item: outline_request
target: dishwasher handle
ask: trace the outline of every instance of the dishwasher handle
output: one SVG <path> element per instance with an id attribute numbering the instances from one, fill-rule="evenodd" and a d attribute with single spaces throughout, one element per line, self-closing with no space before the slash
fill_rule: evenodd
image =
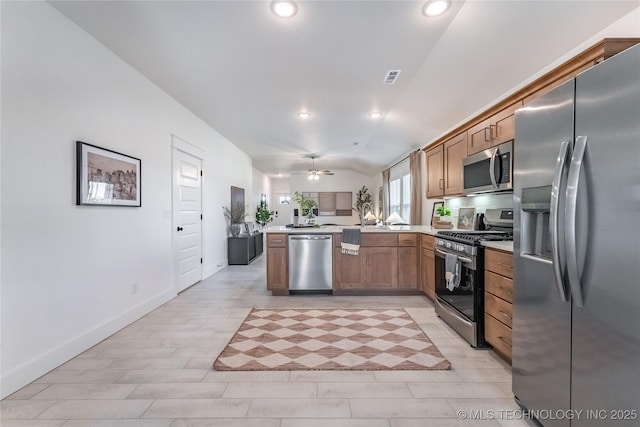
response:
<path id="1" fill-rule="evenodd" d="M 290 236 L 290 239 L 293 240 L 330 240 L 331 238 L 331 236 Z"/>

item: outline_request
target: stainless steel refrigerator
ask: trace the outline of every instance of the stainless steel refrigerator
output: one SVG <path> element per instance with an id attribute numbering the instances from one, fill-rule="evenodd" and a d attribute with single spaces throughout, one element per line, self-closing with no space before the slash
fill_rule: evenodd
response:
<path id="1" fill-rule="evenodd" d="M 520 405 L 530 410 L 544 426 L 640 426 L 640 271 L 640 46 L 635 46 L 586 71 L 516 112 L 516 133 L 514 145 L 514 269 L 513 346 L 513 392 Z"/>

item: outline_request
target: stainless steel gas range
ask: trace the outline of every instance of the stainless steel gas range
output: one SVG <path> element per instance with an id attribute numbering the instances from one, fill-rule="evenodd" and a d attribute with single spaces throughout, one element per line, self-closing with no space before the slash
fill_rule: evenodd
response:
<path id="1" fill-rule="evenodd" d="M 436 294 L 435 309 L 437 314 L 463 337 L 473 347 L 480 348 L 487 347 L 484 337 L 484 252 L 483 241 L 499 241 L 512 240 L 513 209 L 487 209 L 485 216 L 486 231 L 439 231 L 435 238 L 435 286 Z"/>

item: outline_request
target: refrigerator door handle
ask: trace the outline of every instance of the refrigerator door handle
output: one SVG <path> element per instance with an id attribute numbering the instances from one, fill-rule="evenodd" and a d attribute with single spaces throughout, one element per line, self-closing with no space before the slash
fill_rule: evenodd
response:
<path id="1" fill-rule="evenodd" d="M 567 274 L 573 300 L 578 307 L 584 307 L 584 301 L 581 283 L 581 279 L 578 266 L 576 238 L 576 227 L 577 201 L 578 187 L 580 180 L 580 175 L 586 150 L 587 140 L 587 136 L 577 136 L 575 146 L 573 153 L 567 181 L 566 200 L 566 220 L 565 237 L 567 254 Z"/>
<path id="2" fill-rule="evenodd" d="M 495 171 L 495 161 L 497 154 L 499 150 L 498 148 L 495 148 L 491 156 L 490 161 L 490 177 L 492 184 L 494 188 L 498 188 L 498 185 L 496 180 Z"/>
<path id="3" fill-rule="evenodd" d="M 550 214 L 551 250 L 553 265 L 553 270 L 557 287 L 561 301 L 568 302 L 568 295 L 564 280 L 564 275 L 566 264 L 564 245 L 564 239 L 560 242 L 561 237 L 559 233 L 559 219 L 560 215 L 559 208 L 560 196 L 562 189 L 562 182 L 570 152 L 570 147 L 571 141 L 565 140 L 561 144 L 557 159 L 554 177 L 551 190 L 550 209 Z"/>

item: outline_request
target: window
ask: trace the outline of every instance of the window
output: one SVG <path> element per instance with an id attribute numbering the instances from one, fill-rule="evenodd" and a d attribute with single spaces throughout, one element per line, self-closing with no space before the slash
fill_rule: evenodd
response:
<path id="1" fill-rule="evenodd" d="M 390 172 L 389 187 L 389 201 L 390 213 L 397 212 L 407 224 L 409 223 L 411 218 L 411 178 L 409 170 L 409 162 L 408 159 L 391 168 Z"/>

